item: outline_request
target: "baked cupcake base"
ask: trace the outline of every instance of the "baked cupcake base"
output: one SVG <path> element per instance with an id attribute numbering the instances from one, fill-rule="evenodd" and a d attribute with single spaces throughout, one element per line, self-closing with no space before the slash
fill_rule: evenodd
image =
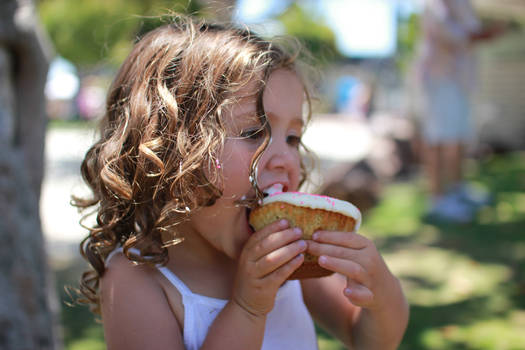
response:
<path id="1" fill-rule="evenodd" d="M 307 240 L 311 240 L 314 232 L 321 230 L 350 232 L 355 229 L 360 219 L 347 215 L 338 212 L 304 206 L 300 206 L 277 200 L 254 209 L 250 214 L 250 223 L 255 230 L 259 230 L 271 223 L 281 219 L 288 220 L 290 227 L 297 227 L 301 228 L 303 233 L 302 239 Z M 300 279 L 321 277 L 330 275 L 332 272 L 319 266 L 317 261 L 317 257 L 310 254 L 306 253 L 304 262 L 288 279 Z"/>

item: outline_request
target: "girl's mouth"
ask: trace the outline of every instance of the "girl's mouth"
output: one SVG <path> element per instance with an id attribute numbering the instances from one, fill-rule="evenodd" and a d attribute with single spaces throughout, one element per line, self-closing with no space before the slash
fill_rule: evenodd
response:
<path id="1" fill-rule="evenodd" d="M 244 206 L 250 209 L 254 208 L 257 206 L 263 204 L 256 197 L 252 192 L 247 195 L 243 195 L 240 199 L 235 201 L 235 204 L 239 206 Z M 264 189 L 262 193 L 263 198 L 273 195 L 278 193 L 287 192 L 287 186 L 280 183 L 276 183 Z M 249 216 L 249 211 L 248 214 Z"/>
<path id="2" fill-rule="evenodd" d="M 264 189 L 263 192 L 264 197 L 279 193 L 286 192 L 287 190 L 286 186 L 281 183 L 276 183 Z"/>
<path id="3" fill-rule="evenodd" d="M 249 219 L 251 211 L 258 205 L 262 204 L 253 196 L 247 197 L 245 194 L 237 204 L 245 206 L 245 211 L 246 219 L 250 228 L 253 234 L 255 230 L 249 223 Z M 263 190 L 263 197 L 267 197 L 279 193 L 286 192 L 287 189 L 286 186 L 280 183 L 276 183 Z"/>

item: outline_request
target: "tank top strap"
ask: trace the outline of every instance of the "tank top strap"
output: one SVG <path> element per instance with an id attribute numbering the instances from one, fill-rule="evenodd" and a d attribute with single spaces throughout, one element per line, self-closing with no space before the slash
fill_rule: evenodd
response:
<path id="1" fill-rule="evenodd" d="M 170 283 L 175 286 L 178 291 L 184 296 L 190 296 L 194 294 L 173 272 L 166 267 L 160 265 L 156 265 L 156 268 L 167 278 Z M 117 254 L 123 252 L 123 247 L 118 247 L 108 254 L 106 261 L 106 266 L 108 265 L 110 260 Z M 129 249 L 134 253 L 138 254 L 139 252 L 136 248 Z"/>
<path id="2" fill-rule="evenodd" d="M 184 296 L 189 296 L 194 294 L 186 285 L 182 280 L 181 280 L 170 270 L 167 267 L 158 265 L 160 266 L 156 266 L 159 271 L 164 275 L 181 294 L 184 298 Z"/>
<path id="3" fill-rule="evenodd" d="M 105 260 L 105 264 L 107 267 L 109 263 L 112 258 L 117 254 L 123 251 L 122 247 L 118 247 L 109 253 Z"/>

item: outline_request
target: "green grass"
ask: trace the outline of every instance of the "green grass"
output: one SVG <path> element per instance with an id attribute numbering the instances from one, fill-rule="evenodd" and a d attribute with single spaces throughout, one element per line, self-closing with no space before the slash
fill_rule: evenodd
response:
<path id="1" fill-rule="evenodd" d="M 66 350 L 101 350 L 106 349 L 103 337 L 103 332 L 101 324 L 95 318 L 86 306 L 76 304 L 74 300 L 76 296 L 67 290 L 68 287 L 76 288 L 78 286 L 77 281 L 79 280 L 81 273 L 85 270 L 87 265 L 80 259 L 73 261 L 54 261 L 52 265 L 54 269 L 57 288 L 57 292 L 61 301 L 62 307 L 61 318 L 63 329 L 63 339 Z"/>
<path id="2" fill-rule="evenodd" d="M 391 185 L 387 188 L 382 202 L 365 221 L 363 232 L 375 238 L 377 244 L 394 273 L 400 277 L 411 305 L 411 318 L 401 349 L 525 349 L 525 252 L 525 153 L 518 152 L 504 156 L 496 156 L 481 162 L 471 162 L 467 168 L 469 180 L 490 190 L 494 195 L 494 203 L 480 211 L 474 223 L 467 225 L 457 225 L 428 221 L 423 218 L 424 197 L 421 185 L 408 183 Z"/>
<path id="3" fill-rule="evenodd" d="M 467 168 L 469 180 L 490 190 L 494 195 L 494 203 L 481 210 L 474 223 L 467 225 L 456 225 L 430 221 L 424 218 L 425 197 L 421 180 L 388 185 L 384 190 L 381 203 L 365 216 L 361 233 L 373 238 L 393 272 L 401 279 L 411 306 L 411 315 L 409 325 L 400 349 L 428 349 L 517 350 L 525 347 L 525 151 L 492 157 L 479 162 L 470 161 Z M 75 350 L 92 350 L 104 348 L 100 325 L 94 322 L 88 311 L 82 307 L 64 307 L 62 312 L 66 349 Z M 79 276 L 80 264 L 55 269 L 60 290 L 66 281 L 72 281 Z M 320 350 L 336 350 L 344 348 L 322 330 L 318 330 Z"/>

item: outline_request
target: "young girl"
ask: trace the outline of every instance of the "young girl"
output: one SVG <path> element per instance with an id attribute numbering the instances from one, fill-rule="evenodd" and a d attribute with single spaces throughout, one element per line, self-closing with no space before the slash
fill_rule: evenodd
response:
<path id="1" fill-rule="evenodd" d="M 392 349 L 398 347 L 407 323 L 408 308 L 398 280 L 391 274 L 372 242 L 356 233 L 318 232 L 313 241 L 300 241 L 301 232 L 280 220 L 255 233 L 248 223 L 249 205 L 257 201 L 262 189 L 280 182 L 286 191 L 296 191 L 306 176 L 300 152 L 301 136 L 304 128 L 303 105 L 309 103 L 309 95 L 297 67 L 296 54 L 289 54 L 276 44 L 262 39 L 245 29 L 236 29 L 181 19 L 152 31 L 140 40 L 122 66 L 110 90 L 100 138 L 88 152 L 82 165 L 82 175 L 93 192 L 93 199 L 76 201 L 81 208 L 96 206 L 97 222 L 81 245 L 81 250 L 94 269 L 82 276 L 81 291 L 102 315 L 108 349 L 317 349 L 313 319 L 350 348 L 369 349 Z M 287 281 L 287 277 L 300 266 L 306 251 L 319 256 L 320 265 L 337 273 L 327 278 Z"/>

